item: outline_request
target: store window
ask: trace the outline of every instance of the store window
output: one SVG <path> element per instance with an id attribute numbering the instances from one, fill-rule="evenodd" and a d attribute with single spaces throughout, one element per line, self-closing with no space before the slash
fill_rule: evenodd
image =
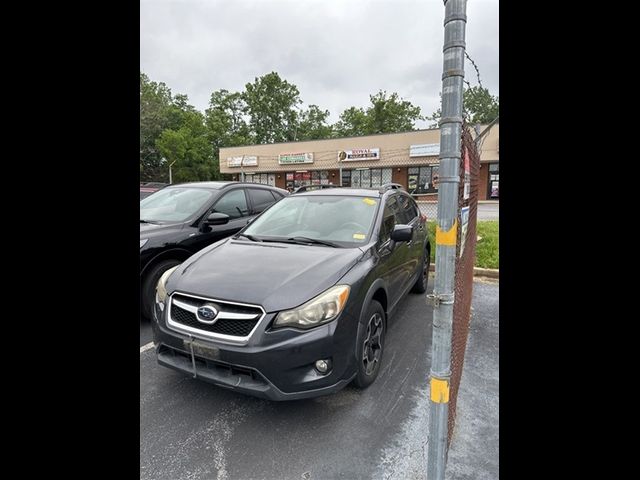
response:
<path id="1" fill-rule="evenodd" d="M 499 163 L 490 163 L 489 166 L 488 198 L 493 199 L 499 199 Z"/>
<path id="2" fill-rule="evenodd" d="M 341 185 L 344 187 L 350 187 L 351 185 L 351 171 L 349 170 L 343 170 L 342 173 L 342 181 Z"/>
<path id="3" fill-rule="evenodd" d="M 310 185 L 312 180 L 311 177 L 312 176 L 311 172 L 305 171 L 301 171 L 299 172 L 294 172 L 292 176 L 293 176 L 293 188 L 297 188 L 303 186 Z"/>
<path id="4" fill-rule="evenodd" d="M 323 185 L 329 184 L 329 174 L 328 170 L 324 170 L 322 171 L 312 171 L 311 174 L 311 184 L 314 185 L 324 184 Z"/>
<path id="5" fill-rule="evenodd" d="M 245 174 L 245 181 L 247 182 L 275 186 L 275 174 L 271 173 L 256 173 L 254 174 Z"/>
<path id="6" fill-rule="evenodd" d="M 416 194 L 437 193 L 438 189 L 438 173 L 439 165 L 430 165 L 432 166 L 410 167 L 408 170 L 408 191 L 412 194 Z"/>
<path id="7" fill-rule="evenodd" d="M 350 171 L 350 186 L 357 188 L 376 188 L 388 183 L 392 182 L 392 168 L 386 168 L 384 169 L 359 169 Z M 343 186 L 347 186 L 345 183 L 345 171 L 343 171 Z"/>

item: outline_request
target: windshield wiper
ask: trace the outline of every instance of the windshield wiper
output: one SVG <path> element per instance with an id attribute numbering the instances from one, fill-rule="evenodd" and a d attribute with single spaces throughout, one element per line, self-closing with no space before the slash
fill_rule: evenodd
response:
<path id="1" fill-rule="evenodd" d="M 241 236 L 246 238 L 250 240 L 251 241 L 258 242 L 262 242 L 262 240 L 252 235 L 247 234 L 243 233 L 238 233 L 232 238 L 236 239 Z"/>
<path id="2" fill-rule="evenodd" d="M 159 222 L 150 220 L 140 219 L 140 223 L 158 224 L 161 222 Z"/>
<path id="3" fill-rule="evenodd" d="M 328 246 L 335 248 L 339 248 L 338 244 L 328 241 L 316 239 L 311 238 L 302 236 L 297 236 L 289 238 L 286 240 L 294 243 L 305 244 L 320 244 Z"/>

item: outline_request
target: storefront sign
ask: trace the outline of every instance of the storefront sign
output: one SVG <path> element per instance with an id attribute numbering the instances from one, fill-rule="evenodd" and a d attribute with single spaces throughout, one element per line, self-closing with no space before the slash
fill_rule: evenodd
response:
<path id="1" fill-rule="evenodd" d="M 465 246 L 468 228 L 469 214 L 469 207 L 465 207 L 461 209 L 460 218 L 461 229 L 460 252 L 460 258 L 462 256 Z"/>
<path id="2" fill-rule="evenodd" d="M 290 154 L 279 154 L 279 164 L 283 165 L 294 164 L 302 164 L 313 163 L 313 153 L 294 153 Z"/>
<path id="3" fill-rule="evenodd" d="M 338 157 L 340 161 L 357 161 L 376 160 L 380 160 L 380 148 L 368 148 L 366 149 L 358 149 L 346 150 L 338 152 Z"/>
<path id="4" fill-rule="evenodd" d="M 440 143 L 435 143 L 433 144 L 427 144 L 411 145 L 409 155 L 410 157 L 429 156 L 435 156 L 439 155 L 440 151 Z"/>
<path id="5" fill-rule="evenodd" d="M 228 167 L 253 166 L 258 166 L 258 160 L 257 156 L 238 156 L 236 157 L 228 157 L 227 161 L 228 163 Z"/>

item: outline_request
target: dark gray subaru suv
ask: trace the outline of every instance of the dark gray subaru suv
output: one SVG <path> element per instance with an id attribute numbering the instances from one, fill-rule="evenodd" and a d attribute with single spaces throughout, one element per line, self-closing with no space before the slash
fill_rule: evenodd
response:
<path id="1" fill-rule="evenodd" d="M 415 202 L 406 192 L 395 189 L 351 189 L 341 188 L 301 193 L 283 198 L 235 235 L 207 247 L 163 275 L 158 282 L 153 322 L 154 342 L 159 364 L 235 391 L 275 400 L 308 398 L 337 391 L 352 382 L 362 389 L 372 383 L 378 374 L 384 349 L 387 322 L 405 293 L 411 290 L 422 294 L 426 291 L 431 246 L 425 222 Z"/>

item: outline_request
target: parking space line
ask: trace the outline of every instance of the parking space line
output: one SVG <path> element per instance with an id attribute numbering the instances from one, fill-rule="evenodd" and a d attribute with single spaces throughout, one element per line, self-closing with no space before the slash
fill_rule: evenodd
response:
<path id="1" fill-rule="evenodd" d="M 153 342 L 148 342 L 150 343 L 143 345 L 145 346 L 140 347 L 140 354 L 141 354 L 146 351 L 149 350 L 154 347 L 154 346 Z"/>

